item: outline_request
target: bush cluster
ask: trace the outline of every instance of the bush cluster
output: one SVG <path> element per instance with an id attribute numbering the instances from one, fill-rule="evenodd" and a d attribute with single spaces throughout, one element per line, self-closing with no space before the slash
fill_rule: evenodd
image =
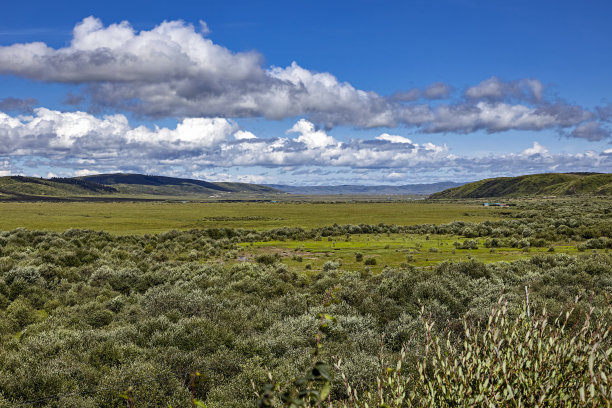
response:
<path id="1" fill-rule="evenodd" d="M 19 230 L 0 233 L 0 401 L 6 405 L 35 401 L 38 407 L 122 407 L 126 402 L 119 397 L 130 385 L 137 407 L 159 406 L 160 402 L 174 406 L 188 406 L 191 397 L 190 380 L 197 370 L 200 374 L 193 393 L 210 407 L 248 407 L 255 403 L 251 380 L 258 390 L 268 382 L 266 370 L 289 383 L 312 364 L 310 353 L 316 343 L 317 319 L 325 292 L 333 288 L 337 301 L 327 312 L 337 320 L 329 326 L 321 359 L 340 358 L 351 383 L 368 385 L 376 383 L 381 352 L 385 359 L 396 358 L 408 341 L 424 347 L 426 343 L 419 312 L 421 306 L 438 329 L 446 328 L 456 338 L 461 338 L 463 316 L 473 323 L 486 323 L 490 309 L 502 293 L 516 308 L 509 311 L 510 316 L 519 312 L 525 285 L 529 285 L 533 307 L 546 307 L 552 314 L 564 309 L 575 296 L 589 290 L 589 302 L 602 306 L 612 286 L 612 258 L 603 252 L 575 257 L 562 254 L 542 255 L 511 263 L 445 262 L 429 268 L 386 268 L 381 274 L 341 270 L 334 261 L 324 270 L 298 274 L 274 257 L 231 265 L 207 260 L 231 252 L 243 232 L 224 229 L 167 233 L 139 236 L 115 236 L 101 232 L 71 230 L 61 233 Z M 348 396 L 341 377 L 332 374 L 329 397 L 340 401 Z M 417 346 L 406 354 L 406 365 L 416 370 Z M 578 308 L 588 308 L 586 300 Z"/>

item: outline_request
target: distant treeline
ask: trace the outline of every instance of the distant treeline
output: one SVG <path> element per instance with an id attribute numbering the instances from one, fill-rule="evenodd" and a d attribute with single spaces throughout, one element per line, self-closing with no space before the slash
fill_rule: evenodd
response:
<path id="1" fill-rule="evenodd" d="M 49 179 L 52 181 L 65 184 L 69 184 L 78 186 L 90 191 L 95 192 L 102 192 L 115 193 L 119 191 L 116 188 L 98 183 L 81 179 L 75 178 L 67 178 L 53 177 Z"/>

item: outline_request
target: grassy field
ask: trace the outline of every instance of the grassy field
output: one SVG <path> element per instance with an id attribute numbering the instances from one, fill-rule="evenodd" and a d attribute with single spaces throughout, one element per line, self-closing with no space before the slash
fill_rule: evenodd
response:
<path id="1" fill-rule="evenodd" d="M 10 202 L 0 203 L 0 230 L 11 230 L 21 226 L 30 229 L 61 231 L 72 228 L 103 230 L 116 234 L 134 234 L 157 233 L 173 229 L 184 230 L 199 228 L 225 227 L 264 230 L 281 227 L 296 227 L 311 228 L 335 224 L 377 224 L 381 223 L 407 225 L 427 223 L 439 224 L 460 220 L 478 222 L 501 217 L 500 212 L 513 211 L 508 208 L 487 208 L 477 204 L 434 203 L 419 201 L 406 202 L 390 202 L 368 203 L 360 202 L 326 203 L 297 202 L 271 203 L 244 202 L 236 203 L 177 203 L 155 202 L 100 203 L 84 202 L 53 203 L 49 202 L 21 203 Z"/>
<path id="2" fill-rule="evenodd" d="M 298 241 L 277 241 L 244 243 L 236 258 L 240 261 L 251 261 L 261 254 L 277 254 L 282 257 L 282 262 L 298 269 L 309 270 L 321 270 L 326 262 L 340 262 L 342 270 L 363 270 L 366 258 L 376 259 L 376 264 L 370 266 L 371 272 L 379 272 L 387 266 L 396 267 L 409 265 L 418 266 L 429 266 L 445 261 L 466 261 L 472 259 L 484 262 L 513 261 L 517 259 L 528 258 L 539 253 L 549 253 L 549 247 L 541 248 L 530 248 L 526 251 L 519 248 L 501 248 L 489 249 L 484 246 L 485 239 L 476 239 L 480 248 L 467 250 L 454 248 L 453 243 L 457 241 L 462 242 L 465 238 L 456 236 L 442 235 L 431 236 L 411 234 L 365 234 L 361 235 L 352 235 L 348 241 L 344 237 L 324 238 L 319 241 L 314 240 Z M 552 245 L 555 253 L 577 254 L 576 246 L 565 243 L 557 243 Z M 363 257 L 362 261 L 356 261 L 356 253 L 361 253 Z"/>

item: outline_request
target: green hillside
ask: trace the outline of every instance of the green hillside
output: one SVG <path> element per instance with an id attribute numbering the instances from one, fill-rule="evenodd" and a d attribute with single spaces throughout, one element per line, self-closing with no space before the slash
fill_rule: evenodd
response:
<path id="1" fill-rule="evenodd" d="M 136 174 L 127 174 L 120 173 L 116 174 L 105 174 L 80 177 L 79 179 L 97 183 L 104 185 L 111 186 L 124 194 L 147 195 L 181 196 L 190 195 L 213 195 L 229 193 L 278 193 L 278 190 L 268 187 L 259 185 L 243 183 L 232 183 L 220 182 L 216 183 L 200 180 Z"/>
<path id="2" fill-rule="evenodd" d="M 482 180 L 442 191 L 431 195 L 430 198 L 436 199 L 449 198 L 470 198 L 503 197 L 544 196 L 559 196 L 592 194 L 597 195 L 612 195 L 612 174 L 588 173 L 548 173 L 544 174 L 528 175 L 516 177 L 504 177 Z"/>
<path id="3" fill-rule="evenodd" d="M 25 197 L 29 196 L 60 197 L 102 195 L 107 195 L 118 192 L 115 188 L 84 180 L 65 178 L 55 178 L 47 179 L 31 177 L 17 176 L 9 176 L 7 177 L 0 177 L 0 195 L 10 197 Z"/>
<path id="4" fill-rule="evenodd" d="M 213 183 L 200 180 L 133 174 L 105 174 L 71 178 L 53 178 L 49 179 L 19 176 L 0 177 L 0 199 L 27 200 L 67 200 L 80 198 L 97 200 L 130 199 L 129 197 L 146 196 L 184 197 L 189 196 L 215 197 L 224 196 L 234 193 L 251 194 L 275 194 L 280 192 L 270 187 L 244 183 Z"/>

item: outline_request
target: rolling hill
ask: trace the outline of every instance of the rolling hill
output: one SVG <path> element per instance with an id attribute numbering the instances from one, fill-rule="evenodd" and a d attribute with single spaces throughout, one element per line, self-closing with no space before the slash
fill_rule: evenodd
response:
<path id="1" fill-rule="evenodd" d="M 114 174 L 104 174 L 78 177 L 78 179 L 112 187 L 116 189 L 119 193 L 135 195 L 155 195 L 174 196 L 197 195 L 211 195 L 227 193 L 273 194 L 280 192 L 270 187 L 260 185 L 244 183 L 214 182 L 209 182 L 201 180 L 137 174 L 116 173 Z"/>
<path id="2" fill-rule="evenodd" d="M 273 188 L 259 185 L 243 183 L 213 183 L 200 180 L 133 174 L 126 174 L 118 173 L 87 176 L 71 178 L 52 178 L 48 179 L 22 176 L 10 176 L 0 177 L 0 199 L 27 200 L 44 200 L 61 201 L 75 199 L 109 200 L 138 198 L 138 196 L 154 196 L 175 197 L 198 196 L 206 197 L 215 196 L 226 196 L 234 193 L 249 194 L 277 194 L 281 192 Z"/>
<path id="3" fill-rule="evenodd" d="M 563 196 L 591 194 L 596 195 L 612 195 L 612 174 L 606 173 L 549 173 L 512 177 L 502 177 L 482 180 L 432 194 L 431 199 L 506 197 L 543 196 Z"/>
<path id="4" fill-rule="evenodd" d="M 27 197 L 31 196 L 52 197 L 86 196 L 91 195 L 106 195 L 119 192 L 112 187 L 90 182 L 85 180 L 66 178 L 55 178 L 47 179 L 31 177 L 17 176 L 8 176 L 6 177 L 0 177 L 0 195 L 14 197 Z"/>

